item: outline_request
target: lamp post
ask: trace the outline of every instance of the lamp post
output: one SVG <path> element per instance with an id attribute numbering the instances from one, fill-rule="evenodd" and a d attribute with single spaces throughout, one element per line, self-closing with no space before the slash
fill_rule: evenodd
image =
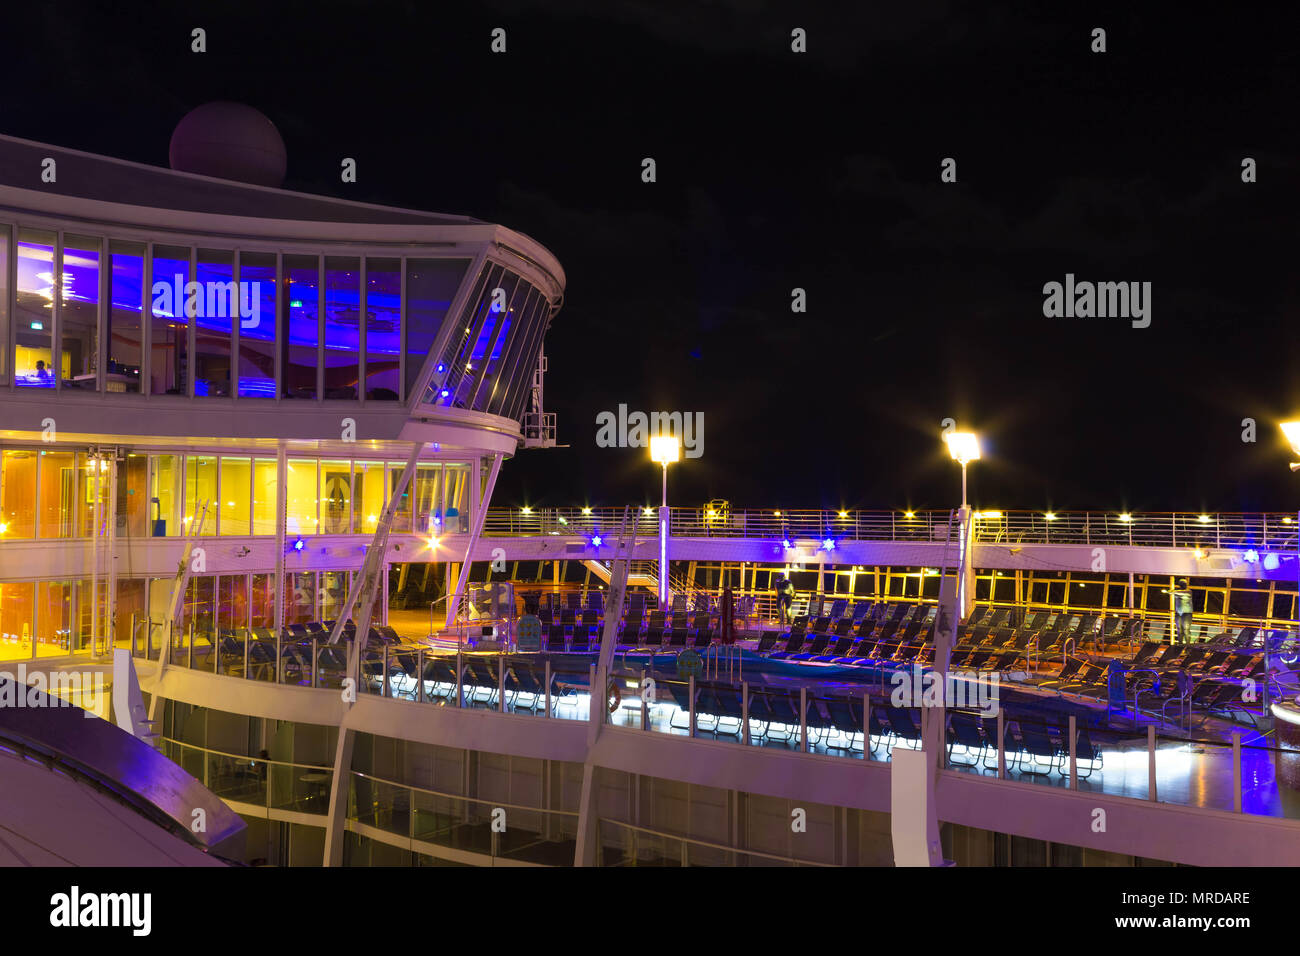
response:
<path id="1" fill-rule="evenodd" d="M 662 465 L 662 502 L 659 512 L 659 556 L 658 597 L 660 609 L 666 610 L 669 598 L 668 547 L 669 531 L 669 511 L 667 497 L 667 487 L 668 465 L 680 461 L 681 447 L 679 439 L 673 434 L 655 436 L 650 439 L 651 460 Z"/>
<path id="2" fill-rule="evenodd" d="M 980 459 L 980 449 L 978 437 L 974 432 L 950 432 L 943 436 L 951 457 L 960 463 L 962 475 L 962 502 L 959 514 L 961 533 L 959 548 L 959 564 L 957 597 L 958 619 L 965 619 L 969 613 L 966 575 L 968 559 L 970 513 L 967 498 L 967 467 L 969 463 Z"/>
<path id="3" fill-rule="evenodd" d="M 1300 457 L 1300 420 L 1280 423 L 1280 427 L 1294 453 Z M 1264 715 L 1269 718 L 1271 714 L 1269 707 L 1268 682 L 1265 678 L 1262 698 L 1264 702 Z M 1297 545 L 1297 571 L 1300 575 L 1300 514 L 1298 514 L 1297 531 L 1298 538 Z M 1300 471 L 1300 462 L 1291 462 L 1290 467 L 1292 472 Z M 1267 646 L 1265 660 L 1267 669 L 1268 655 Z M 1298 580 L 1298 590 L 1300 590 L 1300 580 Z"/>

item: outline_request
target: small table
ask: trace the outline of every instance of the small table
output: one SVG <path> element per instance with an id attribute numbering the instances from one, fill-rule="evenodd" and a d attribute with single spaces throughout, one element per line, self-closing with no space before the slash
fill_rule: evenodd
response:
<path id="1" fill-rule="evenodd" d="M 299 777 L 300 781 L 307 784 L 312 787 L 313 792 L 308 798 L 317 796 L 324 798 L 326 795 L 327 786 L 331 779 L 331 775 L 320 772 L 311 772 L 303 775 Z"/>

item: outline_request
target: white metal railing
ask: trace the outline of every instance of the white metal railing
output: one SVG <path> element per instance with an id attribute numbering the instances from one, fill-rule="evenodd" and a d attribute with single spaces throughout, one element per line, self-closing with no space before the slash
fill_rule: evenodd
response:
<path id="1" fill-rule="evenodd" d="M 1271 551 L 1297 549 L 1297 519 L 1292 513 L 1175 513 L 976 511 L 974 540 L 985 543 L 1114 545 Z M 670 508 L 670 531 L 674 536 L 692 538 L 763 538 L 821 545 L 825 540 L 945 541 L 948 536 L 949 511 L 730 510 L 718 513 L 707 508 Z M 622 508 L 493 508 L 488 509 L 483 534 L 487 537 L 558 535 L 592 537 L 616 536 Z M 657 511 L 644 506 L 638 510 L 637 536 L 657 537 Z"/>

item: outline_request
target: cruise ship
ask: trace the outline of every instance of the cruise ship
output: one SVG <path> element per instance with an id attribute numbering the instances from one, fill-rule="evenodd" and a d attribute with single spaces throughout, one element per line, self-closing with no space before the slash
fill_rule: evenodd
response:
<path id="1" fill-rule="evenodd" d="M 0 808 L 1 864 L 578 867 L 795 866 L 1233 866 L 1290 864 L 1300 850 L 1296 523 L 1294 514 L 1110 513 L 1014 511 L 787 510 L 775 502 L 544 508 L 494 506 L 494 486 L 517 454 L 542 455 L 557 442 L 557 420 L 544 409 L 545 338 L 565 299 L 565 270 L 541 242 L 501 224 L 293 192 L 248 179 L 142 165 L 24 140 L 0 138 Z M 669 427 L 656 434 L 643 464 L 668 476 L 682 446 Z M 960 470 L 980 465 L 977 435 L 939 434 Z"/>

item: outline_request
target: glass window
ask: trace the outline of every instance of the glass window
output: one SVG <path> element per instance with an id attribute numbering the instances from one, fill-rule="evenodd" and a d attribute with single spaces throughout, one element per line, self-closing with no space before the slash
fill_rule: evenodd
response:
<path id="1" fill-rule="evenodd" d="M 529 284 L 521 282 L 515 297 L 507 307 L 497 334 L 489 345 L 483 360 L 483 369 L 480 381 L 475 390 L 473 404 L 475 408 L 486 411 L 496 399 L 499 387 L 498 376 L 502 368 L 502 356 L 516 347 L 519 335 L 529 330 L 527 320 L 539 295 Z M 508 363 L 505 367 L 507 374 L 515 369 Z"/>
<path id="2" fill-rule="evenodd" d="M 251 535 L 252 485 L 252 458 L 222 456 L 220 464 L 220 481 L 221 509 L 220 534 L 225 535 Z"/>
<path id="3" fill-rule="evenodd" d="M 500 366 L 492 396 L 484 407 L 488 411 L 518 420 L 525 411 L 531 390 L 533 372 L 537 368 L 547 324 L 550 316 L 550 303 L 541 293 L 534 290 L 519 324 L 517 332 L 509 346 Z"/>
<path id="4" fill-rule="evenodd" d="M 241 306 L 239 330 L 239 395 L 253 397 L 275 397 L 276 255 L 263 253 L 242 253 L 240 257 L 240 284 Z"/>
<path id="5" fill-rule="evenodd" d="M 9 280 L 9 258 L 10 226 L 0 223 L 0 385 L 7 384 L 8 372 L 8 346 L 10 333 L 8 284 Z"/>
<path id="6" fill-rule="evenodd" d="M 218 581 L 217 626 L 223 630 L 243 629 L 247 627 L 249 610 L 248 576 L 243 574 L 219 576 Z"/>
<path id="7" fill-rule="evenodd" d="M 286 625 L 305 623 L 316 620 L 316 572 L 285 572 L 284 621 Z"/>
<path id="8" fill-rule="evenodd" d="M 216 620 L 216 576 L 191 576 L 185 594 L 181 622 L 182 629 L 187 632 L 192 625 L 196 635 L 212 633 Z"/>
<path id="9" fill-rule="evenodd" d="M 142 322 L 144 295 L 144 248 L 143 244 L 113 241 L 110 245 L 111 274 L 110 305 L 108 310 L 106 388 L 110 392 L 139 393 L 142 358 Z"/>
<path id="10" fill-rule="evenodd" d="M 191 533 L 193 527 L 202 519 L 199 536 L 211 536 L 217 533 L 218 490 L 217 481 L 217 457 L 212 455 L 186 457 L 183 533 Z"/>
<path id="11" fill-rule="evenodd" d="M 72 608 L 73 581 L 50 581 L 39 583 L 37 589 L 38 608 L 36 638 L 36 656 L 60 656 L 71 652 Z"/>
<path id="12" fill-rule="evenodd" d="M 148 610 L 146 599 L 146 589 L 147 581 L 143 579 L 125 580 L 119 579 L 117 583 L 113 639 L 117 646 L 130 648 L 131 621 L 134 614 L 139 621 L 147 620 Z"/>
<path id="13" fill-rule="evenodd" d="M 44 538 L 61 538 L 72 537 L 74 533 L 74 506 L 77 480 L 76 469 L 76 456 L 71 452 L 40 452 L 40 463 L 38 498 L 39 505 L 38 536 Z"/>
<path id="14" fill-rule="evenodd" d="M 234 279 L 234 255 L 232 251 L 198 249 L 196 267 L 197 293 L 192 307 L 187 302 L 187 313 L 195 324 L 195 396 L 229 396 L 231 392 L 231 356 L 233 324 L 240 311 L 240 295 Z"/>
<path id="15" fill-rule="evenodd" d="M 321 597 L 321 621 L 332 620 L 337 620 L 346 600 L 347 592 L 351 575 L 345 571 L 322 572 L 320 581 Z"/>
<path id="16" fill-rule="evenodd" d="M 399 352 L 401 301 L 401 260 L 367 258 L 366 263 L 366 398 L 377 400 L 397 400 L 401 389 Z"/>
<path id="17" fill-rule="evenodd" d="M 154 537 L 177 536 L 183 534 L 183 525 L 180 512 L 182 499 L 181 488 L 181 461 L 179 456 L 159 455 L 151 457 L 152 465 L 150 483 L 150 535 Z"/>
<path id="18" fill-rule="evenodd" d="M 470 464 L 466 463 L 446 465 L 442 511 L 444 529 L 450 533 L 468 533 L 469 527 Z"/>
<path id="19" fill-rule="evenodd" d="M 113 464 L 107 456 L 101 457 L 85 454 L 78 454 L 75 475 L 77 486 L 75 499 L 78 503 L 79 516 L 75 517 L 79 524 L 79 530 L 75 532 L 78 536 L 89 537 L 105 533 L 109 512 L 109 497 Z M 42 473 L 48 466 L 48 459 L 42 458 Z M 69 521 L 74 518 L 69 508 Z"/>
<path id="20" fill-rule="evenodd" d="M 417 533 L 435 535 L 441 535 L 443 522 L 438 507 L 442 465 L 417 465 L 415 481 L 414 512 L 414 526 Z"/>
<path id="21" fill-rule="evenodd" d="M 190 252 L 187 248 L 155 246 L 152 261 L 152 282 L 150 368 L 151 394 L 187 395 L 187 366 L 188 352 L 187 299 L 193 311 L 197 309 L 197 294 L 191 296 L 187 288 L 189 282 Z"/>
<path id="22" fill-rule="evenodd" d="M 88 579 L 81 579 L 76 582 L 74 653 L 91 653 L 93 648 L 93 638 L 97 637 L 102 638 L 106 631 L 108 600 L 107 588 L 102 580 L 98 583 Z M 142 647 L 146 630 L 142 625 L 140 632 L 140 639 Z"/>
<path id="23" fill-rule="evenodd" d="M 20 228 L 18 236 L 17 281 L 16 310 L 14 324 L 15 356 L 15 384 L 24 387 L 53 388 L 55 374 L 52 363 L 52 330 L 55 271 L 54 249 L 56 236 L 52 233 Z"/>
<path id="24" fill-rule="evenodd" d="M 468 259 L 407 259 L 406 264 L 406 317 L 403 329 L 405 354 L 405 394 L 409 396 L 415 385 L 469 264 Z"/>
<path id="25" fill-rule="evenodd" d="M 397 500 L 397 505 L 390 530 L 392 534 L 411 533 L 412 529 L 411 493 L 412 489 L 409 483 L 408 486 Z M 396 493 L 405 467 L 405 462 L 389 462 L 387 467 L 389 477 L 388 484 L 390 500 Z"/>
<path id="26" fill-rule="evenodd" d="M 493 288 L 488 289 L 487 306 L 482 321 L 472 334 L 467 351 L 463 351 L 458 360 L 462 365 L 458 388 L 454 390 L 455 404 L 459 407 L 473 407 L 476 386 L 482 374 L 484 364 L 490 351 L 497 343 L 500 332 L 507 326 L 510 306 L 514 303 L 517 291 L 527 287 L 518 277 L 507 273 Z"/>
<path id="27" fill-rule="evenodd" d="M 325 299 L 324 354 L 325 399 L 353 399 L 357 397 L 358 382 L 360 270 L 359 259 L 348 257 L 325 257 Z"/>
<path id="28" fill-rule="evenodd" d="M 101 239 L 65 236 L 62 254 L 62 290 L 60 324 L 60 367 L 64 369 L 62 387 L 96 390 L 99 356 L 98 313 L 100 290 Z"/>
<path id="29" fill-rule="evenodd" d="M 317 534 L 318 524 L 317 460 L 312 459 L 292 459 L 287 462 L 286 533 L 292 536 Z"/>
<path id="30" fill-rule="evenodd" d="M 273 535 L 277 534 L 278 468 L 276 459 L 256 459 L 254 463 L 253 492 L 253 535 Z"/>
<path id="31" fill-rule="evenodd" d="M 321 510 L 322 533 L 331 534 L 350 534 L 351 508 L 351 478 L 350 474 L 351 462 L 347 460 L 341 461 L 324 461 L 320 462 Z"/>
<path id="32" fill-rule="evenodd" d="M 117 497 L 117 534 L 127 537 L 146 537 L 150 535 L 147 472 L 148 459 L 146 455 L 131 453 L 117 463 L 116 493 Z"/>
<path id="33" fill-rule="evenodd" d="M 305 256 L 283 256 L 284 279 L 280 310 L 281 322 L 284 327 L 280 338 L 283 355 L 283 393 L 284 397 L 313 399 L 317 397 L 317 382 L 319 334 L 319 275 L 317 258 Z"/>
<path id="34" fill-rule="evenodd" d="M 0 538 L 9 539 L 33 538 L 35 534 L 37 473 L 38 454 L 35 450 L 6 450 L 0 458 Z"/>
<path id="35" fill-rule="evenodd" d="M 34 613 L 35 589 L 32 583 L 0 583 L 0 660 L 29 659 L 32 655 L 32 644 L 34 629 Z"/>
<path id="36" fill-rule="evenodd" d="M 473 367 L 470 358 L 472 348 L 495 313 L 493 307 L 495 290 L 500 287 L 507 274 L 503 268 L 493 264 L 482 272 L 477 290 L 476 298 L 467 310 L 463 320 L 464 324 L 455 330 L 447 349 L 440 358 L 431 385 L 432 394 L 427 400 L 436 404 L 453 405 L 460 401 L 459 397 L 468 386 L 464 384 L 468 366 Z M 435 386 L 441 380 L 441 386 Z"/>
<path id="37" fill-rule="evenodd" d="M 259 627 L 274 628 L 276 621 L 276 575 L 268 573 L 252 574 L 251 617 L 251 627 Z"/>
<path id="38" fill-rule="evenodd" d="M 353 499 L 356 503 L 356 512 L 357 516 L 356 531 L 360 533 L 374 534 L 385 504 L 384 478 L 385 470 L 383 462 L 356 461 L 354 465 L 353 478 Z"/>

